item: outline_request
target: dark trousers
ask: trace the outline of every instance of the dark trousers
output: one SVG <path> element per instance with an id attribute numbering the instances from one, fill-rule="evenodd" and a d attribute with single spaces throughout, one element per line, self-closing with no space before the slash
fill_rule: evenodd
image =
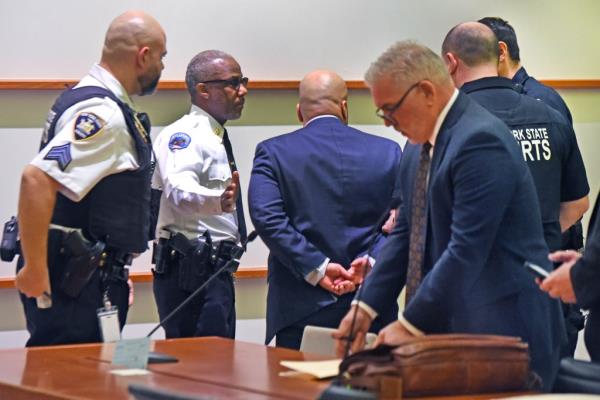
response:
<path id="1" fill-rule="evenodd" d="M 600 362 L 600 309 L 592 309 L 588 315 L 584 333 L 585 344 L 592 361 L 596 362 Z"/>
<path id="2" fill-rule="evenodd" d="M 567 337 L 567 341 L 561 348 L 561 357 L 573 357 L 574 355 L 578 339 L 578 334 L 581 329 L 583 329 L 583 323 L 584 319 L 583 315 L 576 305 L 562 303 Z M 566 231 L 562 235 L 561 249 L 566 250 L 578 250 L 582 249 L 584 245 L 583 240 L 583 230 L 581 220 L 579 220 Z"/>
<path id="3" fill-rule="evenodd" d="M 569 304 L 560 302 L 561 304 L 565 321 L 566 335 L 566 342 L 561 347 L 561 358 L 570 357 L 574 357 L 580 331 L 584 328 L 585 318 L 579 308 L 576 304 Z"/>
<path id="4" fill-rule="evenodd" d="M 343 318 L 349 310 L 356 293 L 349 293 L 339 297 L 337 302 L 327 306 L 314 313 L 292 325 L 280 330 L 276 335 L 276 346 L 298 350 L 301 344 L 304 328 L 309 325 L 331 328 L 337 328 Z M 392 307 L 390 311 L 395 310 L 395 314 L 391 312 L 376 318 L 371 326 L 370 331 L 376 333 L 388 324 L 397 319 L 397 307 Z"/>
<path id="5" fill-rule="evenodd" d="M 186 306 L 177 313 L 163 325 L 167 338 L 173 338 L 203 336 L 217 336 L 229 338 L 235 338 L 236 315 L 235 310 L 235 296 L 232 273 L 222 272 Z M 176 265 L 169 265 L 168 271 L 160 274 L 155 273 L 153 287 L 160 320 L 164 318 L 187 298 L 194 291 L 182 290 L 179 286 L 179 272 Z"/>
<path id="6" fill-rule="evenodd" d="M 50 280 L 52 296 L 52 307 L 47 309 L 37 309 L 36 300 L 20 294 L 21 301 L 24 309 L 27 325 L 30 336 L 26 346 L 39 346 L 98 342 L 102 341 L 96 310 L 104 306 L 102 300 L 105 286 L 102 281 L 99 269 L 95 271 L 92 277 L 78 297 L 74 298 L 65 295 L 60 289 L 64 267 L 66 263 L 59 254 L 54 260 L 50 259 L 49 264 Z M 125 325 L 128 309 L 129 288 L 125 279 L 109 278 L 106 282 L 109 297 L 113 305 L 118 307 L 120 327 Z M 17 271 L 23 267 L 23 261 L 22 257 L 18 260 Z"/>

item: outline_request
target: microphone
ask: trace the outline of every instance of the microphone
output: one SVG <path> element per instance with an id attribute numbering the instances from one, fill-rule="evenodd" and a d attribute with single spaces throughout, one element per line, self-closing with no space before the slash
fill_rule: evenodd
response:
<path id="1" fill-rule="evenodd" d="M 376 400 L 377 396 L 373 393 L 344 386 L 342 382 L 342 376 L 338 373 L 329 386 L 319 395 L 318 400 Z M 393 199 L 391 205 L 381 216 L 373 227 L 373 230 L 370 234 L 370 241 L 366 257 L 370 257 L 373 250 L 382 227 L 389 216 L 390 211 L 394 210 L 397 202 L 396 199 Z M 349 335 L 342 338 L 346 343 L 344 354 L 344 359 L 348 357 L 351 344 L 355 338 L 353 333 L 355 328 L 359 305 L 357 304 L 354 311 L 351 323 Z M 364 268 L 362 276 L 362 282 L 358 289 L 355 300 L 358 304 L 362 298 L 363 286 L 367 272 L 367 268 Z"/>
<path id="2" fill-rule="evenodd" d="M 395 209 L 393 205 L 397 202 L 393 198 L 392 205 L 380 217 L 375 225 L 373 230 L 370 234 L 370 242 L 368 250 L 365 256 L 369 258 L 372 253 L 383 225 L 389 217 L 390 212 Z M 351 344 L 355 338 L 353 333 L 355 327 L 359 304 L 362 297 L 363 290 L 363 284 L 361 283 L 356 295 L 355 300 L 357 304 L 352 318 L 349 336 L 341 338 L 346 341 L 346 346 L 344 352 L 344 359 L 348 357 Z M 367 271 L 368 268 L 364 268 L 362 276 L 362 282 L 366 279 Z"/>
<path id="3" fill-rule="evenodd" d="M 242 255 L 245 251 L 247 244 L 253 241 L 257 238 L 258 234 L 254 229 L 240 245 L 232 255 L 230 260 L 228 261 L 216 271 L 199 287 L 191 294 L 178 306 L 159 322 L 145 337 L 150 337 L 160 328 L 191 301 L 213 280 L 221 273 L 231 268 L 234 263 L 239 262 Z M 149 352 L 148 363 L 158 363 L 177 362 L 178 360 L 174 357 L 159 353 L 153 352 Z"/>

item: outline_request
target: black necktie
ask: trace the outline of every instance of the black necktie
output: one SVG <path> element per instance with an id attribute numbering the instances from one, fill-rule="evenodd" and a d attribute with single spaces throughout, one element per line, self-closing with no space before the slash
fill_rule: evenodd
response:
<path id="1" fill-rule="evenodd" d="M 431 145 L 427 142 L 422 146 L 417 173 L 415 179 L 414 188 L 412 196 L 411 219 L 409 245 L 409 254 L 406 287 L 406 305 L 412 299 L 422 279 L 422 271 L 425 245 L 427 216 L 426 215 L 428 173 L 430 164 L 430 153 Z"/>
<path id="2" fill-rule="evenodd" d="M 242 199 L 241 188 L 238 188 L 238 196 L 236 200 L 236 209 L 238 224 L 238 230 L 240 235 L 240 239 L 241 243 L 245 242 L 247 238 L 247 233 L 244 215 L 243 204 Z M 237 168 L 234 157 L 230 140 L 229 139 L 227 130 L 225 130 L 223 137 L 223 142 L 226 152 L 230 168 L 232 173 L 238 170 Z"/>

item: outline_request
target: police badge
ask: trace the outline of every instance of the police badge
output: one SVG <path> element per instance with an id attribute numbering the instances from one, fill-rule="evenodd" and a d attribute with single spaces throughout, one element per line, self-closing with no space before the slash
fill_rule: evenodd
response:
<path id="1" fill-rule="evenodd" d="M 105 124 L 105 122 L 99 117 L 92 113 L 86 112 L 82 112 L 77 118 L 75 122 L 74 128 L 74 132 L 75 140 L 79 141 L 91 138 L 96 134 L 101 131 Z"/>
<path id="2" fill-rule="evenodd" d="M 177 132 L 170 137 L 168 146 L 171 151 L 180 150 L 184 149 L 188 147 L 191 141 L 191 139 L 189 135 L 183 132 Z"/>

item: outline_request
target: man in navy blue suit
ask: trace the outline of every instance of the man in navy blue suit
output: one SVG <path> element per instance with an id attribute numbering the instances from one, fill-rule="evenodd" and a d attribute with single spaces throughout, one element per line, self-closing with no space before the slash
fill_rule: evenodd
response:
<path id="1" fill-rule="evenodd" d="M 545 389 L 550 389 L 558 364 L 559 345 L 564 335 L 558 303 L 544 296 L 523 266 L 526 259 L 551 270 L 542 230 L 541 216 L 532 177 L 507 126 L 475 102 L 456 90 L 441 58 L 427 48 L 410 41 L 397 43 L 384 53 L 370 68 L 366 76 L 378 113 L 386 122 L 408 138 L 400 171 L 401 201 L 397 224 L 380 253 L 376 264 L 364 284 L 362 302 L 347 314 L 335 335 L 338 339 L 338 352 L 342 353 L 344 345 L 341 338 L 350 336 L 350 326 L 355 309 L 357 321 L 353 350 L 358 349 L 373 315 L 395 300 L 406 283 L 407 304 L 399 320 L 380 331 L 377 343 L 395 344 L 411 336 L 435 333 L 474 333 L 519 336 L 529 344 L 532 368 L 543 380 Z"/>
<path id="2" fill-rule="evenodd" d="M 392 200 L 400 158 L 400 148 L 396 143 L 348 127 L 347 89 L 345 83 L 337 74 L 327 71 L 313 71 L 302 80 L 299 90 L 300 98 L 296 113 L 303 126 L 300 130 L 267 140 L 257 145 L 248 194 L 250 213 L 254 226 L 270 251 L 268 262 L 267 343 L 276 335 L 276 346 L 299 349 L 305 325 L 336 327 L 349 308 L 356 285 L 360 283 L 369 256 L 373 256 L 383 239 L 378 222 L 387 214 Z M 382 309 L 380 321 L 385 324 L 397 319 L 397 304 L 393 302 Z"/>

